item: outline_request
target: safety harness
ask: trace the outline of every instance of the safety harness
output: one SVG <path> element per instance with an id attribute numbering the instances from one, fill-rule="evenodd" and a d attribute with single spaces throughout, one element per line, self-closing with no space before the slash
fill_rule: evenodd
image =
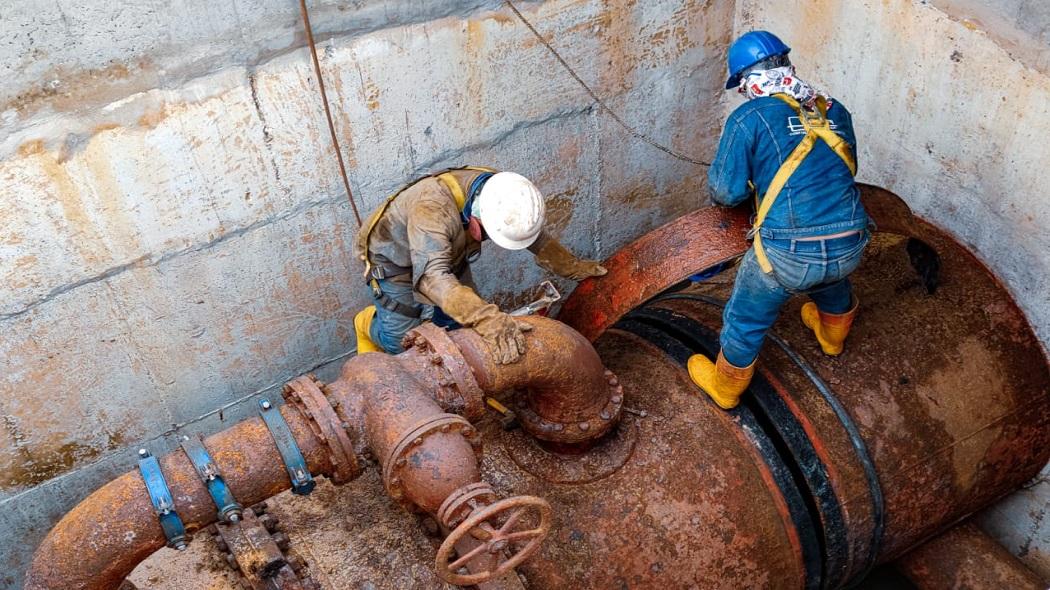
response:
<path id="1" fill-rule="evenodd" d="M 469 192 L 465 192 L 452 173 L 456 171 L 476 171 L 484 173 L 486 179 L 497 171 L 487 167 L 466 166 L 458 168 L 451 168 L 437 174 L 419 178 L 407 184 L 386 199 L 383 203 L 369 218 L 365 230 L 363 261 L 365 265 L 365 278 L 372 290 L 378 305 L 391 312 L 410 318 L 420 318 L 424 309 L 420 306 L 407 305 L 385 294 L 380 287 L 379 280 L 391 278 L 411 273 L 411 268 L 405 269 L 400 267 L 389 273 L 383 267 L 372 262 L 369 249 L 370 236 L 392 202 L 403 193 L 420 182 L 429 178 L 435 178 L 448 188 L 463 217 L 462 221 L 466 223 L 469 219 L 469 210 L 464 212 L 465 207 L 469 206 L 468 197 L 472 200 L 481 176 L 472 183 Z M 452 271 L 457 275 L 467 263 L 465 261 Z"/>
<path id="2" fill-rule="evenodd" d="M 753 237 L 755 255 L 761 269 L 766 273 L 771 273 L 773 269 L 763 247 L 760 230 L 776 199 L 789 179 L 799 167 L 815 146 L 818 139 L 824 141 L 846 164 L 852 175 L 856 175 L 857 166 L 853 152 L 848 143 L 831 129 L 827 116 L 827 104 L 824 97 L 817 97 L 816 108 L 813 112 L 803 108 L 798 101 L 786 94 L 775 94 L 774 96 L 785 102 L 797 113 L 806 133 L 802 141 L 791 153 L 778 170 L 770 184 L 764 197 L 759 204 L 756 197 L 757 214 L 752 228 L 749 233 L 749 237 Z"/>

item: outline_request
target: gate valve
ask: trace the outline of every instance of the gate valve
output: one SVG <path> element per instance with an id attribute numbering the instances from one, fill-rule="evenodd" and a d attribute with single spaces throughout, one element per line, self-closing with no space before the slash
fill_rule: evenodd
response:
<path id="1" fill-rule="evenodd" d="M 552 509 L 546 500 L 532 496 L 518 496 L 502 500 L 474 511 L 448 535 L 438 551 L 436 559 L 436 570 L 439 576 L 448 583 L 461 586 L 481 584 L 504 575 L 519 565 L 535 553 L 549 533 L 552 522 Z M 466 574 L 457 573 L 474 559 L 487 555 L 492 557 L 495 565 L 483 571 Z M 479 544 L 453 561 L 449 561 L 457 543 L 469 536 Z M 538 522 L 535 527 L 518 530 L 519 526 L 529 526 L 524 522 Z M 533 518 L 523 522 L 523 517 L 531 514 Z M 518 548 L 524 542 L 524 547 Z"/>

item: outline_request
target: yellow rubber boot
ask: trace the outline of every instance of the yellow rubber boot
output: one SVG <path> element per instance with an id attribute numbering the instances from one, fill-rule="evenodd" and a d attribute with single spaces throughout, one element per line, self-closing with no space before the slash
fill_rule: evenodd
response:
<path id="1" fill-rule="evenodd" d="M 859 303 L 855 297 L 850 310 L 842 314 L 832 314 L 821 312 L 813 302 L 806 303 L 801 310 L 801 315 L 804 325 L 813 331 L 824 353 L 831 356 L 837 356 L 842 353 L 844 342 L 849 332 L 857 312 Z"/>
<path id="2" fill-rule="evenodd" d="M 715 362 L 702 355 L 693 355 L 688 359 L 687 368 L 693 382 L 712 398 L 719 407 L 727 410 L 737 407 L 740 398 L 747 388 L 753 378 L 755 362 L 744 368 L 734 366 L 727 361 L 720 351 Z"/>
<path id="3" fill-rule="evenodd" d="M 370 338 L 370 327 L 377 311 L 374 305 L 365 308 L 356 315 L 354 319 L 354 325 L 356 333 L 357 343 L 357 355 L 373 352 L 383 352 L 383 349 L 375 344 Z"/>

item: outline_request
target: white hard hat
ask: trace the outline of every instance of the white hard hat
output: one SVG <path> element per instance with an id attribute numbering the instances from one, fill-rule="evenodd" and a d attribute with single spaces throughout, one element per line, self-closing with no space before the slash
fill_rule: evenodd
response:
<path id="1" fill-rule="evenodd" d="M 545 203 L 542 194 L 534 184 L 521 175 L 511 172 L 500 172 L 488 179 L 482 188 L 478 198 L 479 218 L 487 234 L 497 245 L 510 250 L 520 250 L 528 247 L 538 238 L 545 221 Z"/>

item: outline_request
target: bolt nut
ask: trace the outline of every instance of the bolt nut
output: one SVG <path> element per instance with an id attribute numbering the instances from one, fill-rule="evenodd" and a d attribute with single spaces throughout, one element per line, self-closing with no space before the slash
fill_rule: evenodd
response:
<path id="1" fill-rule="evenodd" d="M 620 404 L 622 401 L 622 396 L 618 395 L 614 395 L 616 396 L 612 396 L 611 400 L 613 404 Z"/>
<path id="2" fill-rule="evenodd" d="M 268 410 L 272 408 L 271 402 L 267 401 L 263 401 L 262 406 L 263 409 Z"/>
<path id="3" fill-rule="evenodd" d="M 559 423 L 555 423 L 553 427 L 555 431 L 559 432 L 563 430 L 564 429 L 564 425 Z"/>
<path id="4" fill-rule="evenodd" d="M 603 410 L 600 414 L 601 419 L 606 420 L 610 420 L 612 416 L 609 412 L 608 410 Z"/>
<path id="5" fill-rule="evenodd" d="M 144 448 L 140 449 L 139 448 L 138 454 L 140 458 L 146 458 L 150 456 L 148 451 Z"/>
<path id="6" fill-rule="evenodd" d="M 578 428 L 582 431 L 587 431 L 591 428 L 589 422 L 582 422 L 578 424 Z"/>
<path id="7" fill-rule="evenodd" d="M 611 386 L 616 386 L 619 384 L 618 379 L 614 376 L 608 378 L 608 384 Z"/>

